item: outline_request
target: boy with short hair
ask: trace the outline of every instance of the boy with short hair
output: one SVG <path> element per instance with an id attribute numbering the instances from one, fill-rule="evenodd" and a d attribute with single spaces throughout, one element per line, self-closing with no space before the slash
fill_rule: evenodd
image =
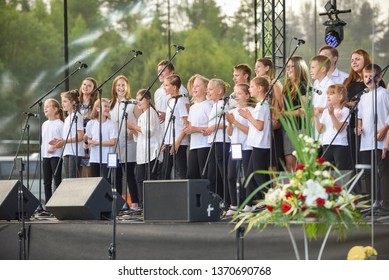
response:
<path id="1" fill-rule="evenodd" d="M 382 78 L 381 69 L 377 64 L 367 64 L 363 70 L 363 79 L 366 86 L 370 91 L 362 95 L 358 104 L 358 129 L 357 134 L 361 135 L 360 152 L 360 162 L 366 164 L 371 164 L 371 156 L 375 149 L 375 141 L 377 138 L 377 149 L 376 153 L 378 165 L 378 186 L 376 186 L 377 199 L 379 200 L 383 199 L 383 210 L 389 214 L 389 175 L 387 171 L 389 162 L 386 160 L 382 160 L 381 155 L 389 125 L 385 122 L 389 114 L 389 91 L 378 85 Z M 371 193 L 372 184 L 370 175 L 371 173 L 371 169 L 365 169 L 365 179 L 367 192 L 369 196 Z M 377 135 L 375 135 L 375 110 L 377 117 Z"/>

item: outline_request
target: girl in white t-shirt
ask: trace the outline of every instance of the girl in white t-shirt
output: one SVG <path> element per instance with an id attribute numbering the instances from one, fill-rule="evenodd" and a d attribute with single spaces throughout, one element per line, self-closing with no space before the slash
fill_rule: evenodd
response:
<path id="1" fill-rule="evenodd" d="M 249 130 L 249 121 L 240 115 L 238 109 L 245 109 L 252 113 L 254 109 L 251 103 L 250 98 L 249 86 L 246 84 L 237 84 L 234 88 L 234 97 L 237 107 L 226 113 L 227 125 L 227 133 L 231 139 L 231 147 L 235 144 L 239 144 L 242 151 L 242 159 L 233 159 L 232 148 L 231 149 L 228 164 L 228 179 L 229 191 L 231 202 L 230 208 L 225 215 L 229 216 L 234 215 L 239 205 L 246 196 L 242 194 L 244 188 L 239 188 L 237 193 L 237 182 L 239 182 L 239 186 L 243 186 L 244 171 L 248 169 L 248 166 L 252 149 L 252 147 L 247 144 L 247 138 Z"/>
<path id="2" fill-rule="evenodd" d="M 58 139 L 62 139 L 63 128 L 64 124 L 63 119 L 64 121 L 62 110 L 58 101 L 51 98 L 44 101 L 44 113 L 47 120 L 42 125 L 42 146 L 41 144 L 42 158 L 43 180 L 44 185 L 45 199 L 46 203 L 48 202 L 56 188 L 60 185 L 62 178 L 62 161 L 60 161 L 61 151 Z M 52 184 L 54 178 L 54 187 Z"/>
<path id="3" fill-rule="evenodd" d="M 171 172 L 174 166 L 174 179 L 186 179 L 187 167 L 187 153 L 188 137 L 183 128 L 187 126 L 188 113 L 183 96 L 179 94 L 179 90 L 182 84 L 180 77 L 174 73 L 173 75 L 167 76 L 164 81 L 164 87 L 166 92 L 170 97 L 166 113 L 165 126 L 165 136 L 163 150 L 164 152 L 162 170 L 162 175 L 164 179 L 170 179 Z"/>
<path id="4" fill-rule="evenodd" d="M 269 170 L 270 164 L 271 130 L 271 121 L 270 110 L 268 102 L 264 99 L 269 87 L 269 82 L 267 78 L 263 77 L 256 77 L 250 82 L 250 86 L 249 90 L 252 97 L 256 98 L 258 102 L 254 110 L 251 112 L 247 109 L 238 109 L 238 111 L 241 116 L 249 121 L 249 129 L 247 141 L 247 145 L 253 147 L 249 162 L 248 168 L 246 174 L 246 178 L 252 173 L 259 170 L 263 170 L 265 171 Z M 246 197 L 248 197 L 256 188 L 270 180 L 269 176 L 265 174 L 255 174 L 248 183 L 246 190 Z M 243 210 L 247 212 L 252 210 L 253 200 L 263 198 L 263 193 L 257 193 L 247 204 Z"/>
<path id="5" fill-rule="evenodd" d="M 330 85 L 327 90 L 327 105 L 322 114 L 321 115 L 318 109 L 314 109 L 314 115 L 316 130 L 322 135 L 323 155 L 325 159 L 333 164 L 340 170 L 352 170 L 352 162 L 350 156 L 350 151 L 347 136 L 347 132 L 348 120 L 346 120 L 349 115 L 349 109 L 345 105 L 347 101 L 347 90 L 345 86 L 340 84 L 336 84 L 334 85 Z"/>
<path id="6" fill-rule="evenodd" d="M 86 134 L 88 138 L 87 143 L 84 143 L 84 148 L 90 150 L 90 169 L 91 177 L 105 177 L 108 181 L 108 170 L 107 166 L 108 158 L 108 154 L 113 152 L 113 147 L 115 146 L 117 139 L 117 130 L 115 125 L 110 118 L 110 107 L 109 100 L 102 97 L 101 102 L 102 111 L 101 118 L 101 142 L 100 139 L 100 101 L 99 99 L 95 101 L 90 118 L 91 118 L 86 127 Z M 100 143 L 101 145 L 101 161 L 100 158 Z M 101 171 L 100 168 L 100 161 L 101 163 Z M 102 171 L 102 174 L 99 172 Z"/>
<path id="7" fill-rule="evenodd" d="M 61 95 L 62 111 L 69 113 L 64 122 L 64 125 L 62 139 L 57 141 L 56 145 L 62 146 L 65 145 L 63 153 L 63 157 L 64 175 L 65 178 L 76 178 L 81 176 L 79 169 L 82 157 L 84 156 L 85 152 L 82 146 L 84 135 L 83 118 L 79 111 L 79 90 L 69 90 L 71 91 L 62 92 Z"/>
<path id="8" fill-rule="evenodd" d="M 157 158 L 161 146 L 162 136 L 162 129 L 160 122 L 159 115 L 151 100 L 151 93 L 145 89 L 142 89 L 137 92 L 136 98 L 137 102 L 137 106 L 142 112 L 138 119 L 137 124 L 129 121 L 126 126 L 133 132 L 134 138 L 137 144 L 136 161 L 137 161 L 136 172 L 136 177 L 138 188 L 139 203 L 141 208 L 143 204 L 143 182 L 146 180 L 158 180 L 158 169 L 154 168 L 154 165 L 158 163 L 161 158 Z M 137 208 L 135 207 L 133 202 L 132 208 Z"/>
<path id="9" fill-rule="evenodd" d="M 184 128 L 186 134 L 190 135 L 190 149 L 188 157 L 188 162 L 187 179 L 206 179 L 208 176 L 204 168 L 209 151 L 210 145 L 207 138 L 201 132 L 208 127 L 209 114 L 210 114 L 212 107 L 211 101 L 207 100 L 206 97 L 209 80 L 201 75 L 197 75 L 194 79 L 191 91 L 193 103 L 190 108 L 188 119 L 188 126 Z"/>
<path id="10" fill-rule="evenodd" d="M 213 101 L 212 109 L 209 115 L 208 127 L 203 131 L 203 135 L 208 137 L 208 142 L 211 146 L 211 150 L 208 163 L 208 178 L 210 182 L 210 190 L 218 194 L 224 200 L 224 208 L 228 208 L 230 198 L 228 193 L 227 170 L 227 166 L 230 147 L 230 139 L 225 131 L 226 127 L 224 116 L 224 113 L 229 111 L 228 99 L 225 95 L 229 85 L 220 79 L 211 79 L 208 84 L 207 91 L 207 99 Z"/>

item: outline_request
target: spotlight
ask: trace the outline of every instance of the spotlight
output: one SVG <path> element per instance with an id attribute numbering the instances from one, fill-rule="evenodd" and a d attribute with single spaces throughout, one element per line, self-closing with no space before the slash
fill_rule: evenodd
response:
<path id="1" fill-rule="evenodd" d="M 336 47 L 340 45 L 344 37 L 343 30 L 343 26 L 346 24 L 343 22 L 339 22 L 335 24 L 334 25 L 326 27 L 325 34 L 325 40 L 326 44 L 331 46 Z"/>
<path id="2" fill-rule="evenodd" d="M 325 4 L 326 13 L 319 13 L 319 16 L 328 16 L 328 20 L 323 23 L 324 26 L 326 26 L 325 35 L 325 40 L 326 44 L 331 46 L 336 47 L 340 45 L 344 37 L 343 27 L 347 24 L 337 16 L 342 13 L 350 13 L 352 10 L 337 10 L 336 5 L 336 1 L 334 0 L 332 4 L 330 0 Z"/>

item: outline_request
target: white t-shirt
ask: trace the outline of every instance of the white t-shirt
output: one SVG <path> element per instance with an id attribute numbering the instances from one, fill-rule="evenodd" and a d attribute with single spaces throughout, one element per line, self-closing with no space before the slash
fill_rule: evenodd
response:
<path id="1" fill-rule="evenodd" d="M 328 109 L 325 109 L 320 119 L 320 123 L 324 124 L 325 129 L 323 133 L 322 142 L 323 145 L 329 145 L 337 133 L 337 131 L 334 127 L 333 122 L 329 113 Z M 348 146 L 347 131 L 348 120 L 346 125 L 345 123 L 343 130 L 338 134 L 334 140 L 331 145 Z M 345 121 L 348 116 L 350 111 L 346 106 L 341 109 L 334 109 L 334 113 L 338 120 L 341 124 Z"/>
<path id="2" fill-rule="evenodd" d="M 62 139 L 63 135 L 63 131 L 64 123 L 63 121 L 59 119 L 54 119 L 56 120 L 46 120 L 42 125 L 42 141 L 41 150 L 42 158 L 60 157 L 61 155 L 61 149 L 57 149 L 52 153 L 48 153 L 49 146 L 50 148 L 49 142 L 55 138 L 58 139 Z"/>
<path id="3" fill-rule="evenodd" d="M 375 140 L 376 138 L 374 134 L 375 127 L 374 126 L 374 110 L 375 106 L 373 90 L 367 93 L 362 95 L 359 103 L 358 104 L 358 119 L 362 119 L 362 127 L 361 142 L 360 151 L 364 151 L 373 150 L 375 145 Z M 385 126 L 385 122 L 389 114 L 389 91 L 384 88 L 378 86 L 377 91 L 377 130 L 379 130 Z M 377 148 L 382 150 L 385 139 L 382 141 L 377 141 Z"/>
<path id="4" fill-rule="evenodd" d="M 71 123 L 75 114 L 74 112 L 68 116 L 65 120 L 63 128 L 63 132 L 62 136 L 63 140 L 76 137 L 76 125 L 77 127 L 77 131 L 81 131 L 84 132 L 83 121 L 82 115 L 78 112 L 77 111 L 76 118 L 76 122 L 77 123 L 73 122 L 71 129 L 70 128 Z M 82 148 L 83 139 L 77 139 L 78 141 L 77 146 L 76 143 L 67 143 L 65 146 L 63 154 L 64 156 L 69 155 L 76 155 L 76 146 L 78 150 L 78 156 L 84 156 L 85 154 L 83 147 Z M 70 131 L 69 137 L 67 137 L 69 132 L 69 129 Z"/>
<path id="5" fill-rule="evenodd" d="M 231 136 L 230 136 L 232 145 L 233 144 L 238 144 L 238 143 L 242 145 L 242 150 L 252 150 L 252 146 L 247 145 L 247 142 L 248 134 L 244 133 L 244 132 L 234 125 L 233 126 L 233 131 Z M 238 108 L 234 108 L 229 112 L 233 114 L 236 121 L 240 123 L 245 126 L 249 127 L 250 122 L 246 119 L 239 115 L 238 110 Z M 254 108 L 249 106 L 249 107 L 242 108 L 248 110 L 253 114 Z"/>
<path id="6" fill-rule="evenodd" d="M 116 153 L 117 153 L 121 163 L 124 163 L 126 158 L 125 157 L 126 145 L 125 141 L 126 133 L 128 133 L 127 126 L 124 119 L 120 130 L 119 141 L 117 148 Z M 123 117 L 125 104 L 117 101 L 115 105 L 110 112 L 110 118 L 114 123 L 118 132 Z M 136 162 L 136 142 L 128 137 L 127 138 L 127 162 Z M 137 121 L 134 114 L 135 104 L 127 104 L 126 110 L 127 116 L 127 120 L 133 123 L 137 123 Z M 134 98 L 130 100 L 135 101 Z"/>
<path id="7" fill-rule="evenodd" d="M 337 68 L 335 68 L 334 72 L 329 76 L 332 81 L 336 84 L 343 84 L 344 80 L 349 76 L 349 74 L 345 72 L 340 70 Z"/>
<path id="8" fill-rule="evenodd" d="M 109 119 L 102 123 L 101 131 L 102 133 L 102 141 L 104 141 L 117 138 L 117 130 L 115 124 Z M 90 138 L 95 141 L 100 141 L 100 132 L 99 121 L 96 119 L 92 119 L 87 123 L 86 130 L 86 135 Z M 100 163 L 100 145 L 90 145 L 90 163 Z M 102 163 L 107 163 L 107 159 L 108 153 L 112 153 L 114 150 L 114 146 L 102 146 Z"/>
<path id="9" fill-rule="evenodd" d="M 271 120 L 269 104 L 266 100 L 261 106 L 261 102 L 258 102 L 252 113 L 253 118 L 264 122 L 264 126 L 262 131 L 258 130 L 250 121 L 249 125 L 249 131 L 248 135 L 247 144 L 248 145 L 254 148 L 270 149 L 271 145 Z"/>
<path id="10" fill-rule="evenodd" d="M 162 112 L 167 112 L 167 108 L 170 97 L 166 92 L 162 83 L 161 85 L 156 91 L 154 94 L 154 101 L 156 110 Z M 182 84 L 179 90 L 179 94 L 183 96 L 181 99 L 184 99 L 184 103 L 186 104 L 190 104 L 188 91 L 187 90 Z"/>
<path id="11" fill-rule="evenodd" d="M 223 142 L 223 129 L 221 124 L 223 123 L 223 113 L 230 110 L 230 109 L 227 103 L 225 107 L 224 106 L 224 100 L 218 100 L 217 102 L 213 104 L 211 112 L 209 116 L 208 127 L 220 124 L 219 126 L 220 128 L 216 131 L 216 135 L 215 142 Z M 208 136 L 208 143 L 211 144 L 214 139 L 215 132 L 214 132 Z M 230 138 L 228 136 L 226 132 L 225 135 L 225 140 L 228 144 L 230 142 Z M 221 118 L 220 123 L 219 122 L 219 118 L 220 120 Z"/>
<path id="12" fill-rule="evenodd" d="M 312 103 L 314 108 L 322 108 L 327 106 L 327 90 L 329 86 L 334 84 L 334 82 L 327 76 L 321 81 L 315 80 L 314 82 L 314 86 L 315 90 L 312 94 L 313 98 L 313 102 Z M 318 133 L 318 132 L 315 127 L 315 139 L 319 139 L 321 143 L 323 141 L 322 136 L 323 138 L 323 135 Z M 322 117 L 320 113 L 319 118 Z"/>
<path id="13" fill-rule="evenodd" d="M 158 113 L 153 109 L 149 108 L 139 116 L 137 125 L 141 127 L 141 132 L 138 132 L 138 135 L 134 138 L 137 143 L 137 164 L 144 164 L 148 162 L 148 143 L 147 145 L 148 137 L 147 131 L 148 125 L 148 116 L 150 113 L 150 161 L 154 160 L 157 156 L 160 148 L 161 148 L 161 144 L 163 135 L 162 128 L 160 124 Z M 159 154 L 162 156 L 162 153 Z"/>
<path id="14" fill-rule="evenodd" d="M 168 107 L 166 112 L 165 127 L 165 131 L 167 131 L 164 143 L 167 144 L 173 144 L 173 132 L 175 133 L 175 137 L 174 141 L 176 141 L 179 135 L 183 131 L 184 125 L 184 121 L 183 117 L 188 117 L 188 111 L 185 105 L 185 101 L 181 98 L 171 98 L 168 103 Z M 186 134 L 182 140 L 180 145 L 188 145 L 188 137 Z M 174 122 L 174 131 L 173 128 L 173 122 L 168 123 L 174 108 L 173 116 L 175 117 Z M 175 106 L 176 100 L 177 102 Z"/>
<path id="15" fill-rule="evenodd" d="M 208 127 L 209 115 L 212 109 L 212 102 L 208 100 L 205 100 L 199 103 L 195 103 L 191 106 L 189 111 L 188 120 L 192 126 L 201 127 Z M 190 136 L 190 150 L 202 148 L 209 147 L 211 146 L 208 142 L 208 138 L 201 133 L 191 133 Z"/>

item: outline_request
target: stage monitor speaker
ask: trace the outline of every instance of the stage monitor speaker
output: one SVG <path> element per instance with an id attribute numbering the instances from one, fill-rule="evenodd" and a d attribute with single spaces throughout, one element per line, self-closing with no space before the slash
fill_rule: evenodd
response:
<path id="1" fill-rule="evenodd" d="M 89 220 L 112 219 L 112 206 L 113 198 L 111 186 L 104 177 L 91 177 L 89 178 L 81 178 L 63 179 L 62 182 L 56 190 L 46 205 L 46 209 L 51 212 L 58 220 Z M 124 204 L 124 201 L 118 193 L 116 203 L 117 214 Z"/>
<path id="2" fill-rule="evenodd" d="M 220 217 L 220 206 L 219 208 L 220 199 L 209 191 L 209 181 L 201 179 L 190 179 L 188 180 L 166 180 L 144 181 L 144 221 L 168 221 L 191 222 L 203 222 L 218 221 Z"/>
<path id="3" fill-rule="evenodd" d="M 18 195 L 20 186 L 22 186 L 23 192 L 23 210 L 25 218 L 30 218 L 39 205 L 39 201 L 24 185 L 23 187 L 19 180 L 0 180 L 0 220 L 17 220 L 22 218 L 19 208 L 19 197 Z"/>

